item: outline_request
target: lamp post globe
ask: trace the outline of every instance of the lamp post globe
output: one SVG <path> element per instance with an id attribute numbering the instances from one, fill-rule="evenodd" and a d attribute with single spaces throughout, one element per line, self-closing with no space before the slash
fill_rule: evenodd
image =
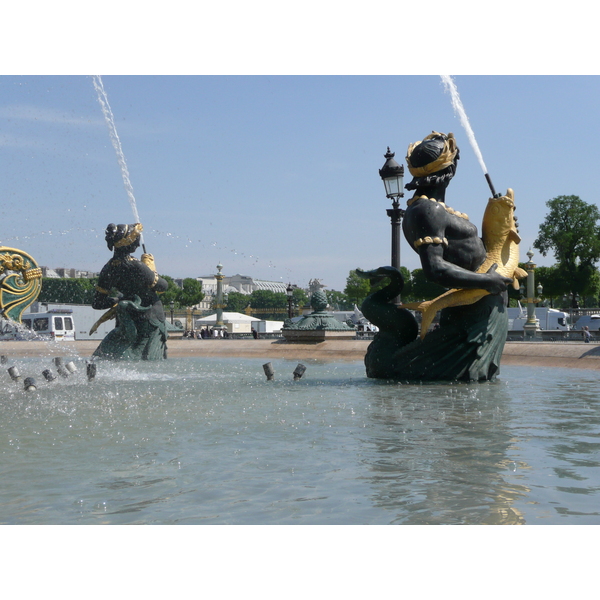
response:
<path id="1" fill-rule="evenodd" d="M 403 196 L 403 186 L 404 166 L 397 163 L 397 162 L 394 158 L 395 154 L 387 146 L 387 151 L 384 157 L 386 161 L 383 166 L 379 171 L 379 175 L 383 181 L 386 193 L 386 197 L 390 198 L 397 203 L 399 198 Z"/>

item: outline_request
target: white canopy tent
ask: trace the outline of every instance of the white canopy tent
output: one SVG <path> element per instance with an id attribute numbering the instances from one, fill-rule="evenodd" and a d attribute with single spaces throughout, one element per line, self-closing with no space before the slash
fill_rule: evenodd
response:
<path id="1" fill-rule="evenodd" d="M 258 321 L 261 319 L 240 313 L 234 312 L 222 312 L 222 318 L 224 323 L 249 323 L 253 321 Z M 195 324 L 210 325 L 214 325 L 216 322 L 216 317 L 217 317 L 216 313 L 195 320 Z"/>
<path id="2" fill-rule="evenodd" d="M 222 320 L 227 329 L 231 333 L 242 333 L 251 331 L 251 325 L 253 322 L 260 321 L 258 318 L 235 312 L 223 312 L 222 316 Z M 194 328 L 201 328 L 207 326 L 214 326 L 216 323 L 216 313 L 201 318 L 195 319 Z"/>

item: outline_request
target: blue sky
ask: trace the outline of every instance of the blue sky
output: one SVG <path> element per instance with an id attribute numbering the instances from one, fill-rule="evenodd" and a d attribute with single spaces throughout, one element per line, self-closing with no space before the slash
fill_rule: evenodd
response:
<path id="1" fill-rule="evenodd" d="M 304 286 L 314 276 L 333 289 L 343 289 L 350 268 L 371 268 L 390 263 L 390 224 L 385 212 L 389 205 L 378 174 L 388 144 L 403 163 L 407 145 L 435 130 L 455 133 L 461 152 L 460 166 L 447 194 L 447 204 L 467 214 L 479 226 L 489 191 L 482 170 L 438 76 L 106 76 L 102 78 L 115 120 L 145 234 L 146 249 L 154 254 L 160 273 L 178 277 L 212 274 L 220 260 L 227 275 L 237 273 Z M 134 222 L 117 160 L 90 76 L 7 76 L 0 76 L 0 170 L 3 194 L 1 243 L 27 251 L 43 266 L 99 270 L 110 255 L 103 241 L 103 230 L 109 222 Z M 576 194 L 588 202 L 599 202 L 595 180 L 599 124 L 600 77 L 596 76 L 467 76 L 454 79 L 496 191 L 514 188 L 524 255 L 534 240 L 546 212 L 545 201 L 558 195 Z M 402 264 L 412 270 L 419 266 L 416 255 L 402 240 Z M 552 264 L 552 258 L 536 255 L 537 264 Z"/>
<path id="2" fill-rule="evenodd" d="M 305 286 L 311 278 L 319 278 L 331 289 L 343 289 L 349 271 L 357 267 L 368 269 L 390 263 L 389 205 L 378 172 L 388 145 L 403 163 L 407 145 L 435 130 L 455 133 L 461 152 L 460 166 L 447 194 L 447 203 L 479 225 L 490 190 L 438 74 L 453 75 L 496 191 L 515 190 L 524 256 L 532 244 L 546 212 L 545 201 L 558 195 L 577 194 L 588 202 L 599 202 L 594 184 L 600 91 L 593 20 L 580 19 L 576 1 L 569 11 L 539 11 L 536 4 L 507 0 L 502 7 L 471 12 L 471 2 L 429 3 L 426 16 L 422 6 L 385 1 L 352 9 L 338 0 L 287 5 L 269 0 L 196 6 L 174 0 L 168 10 L 138 10 L 136 3 L 105 1 L 98 10 L 68 0 L 52 6 L 7 6 L 0 49 L 6 59 L 0 69 L 0 176 L 2 197 L 0 243 L 30 252 L 41 265 L 98 271 L 110 256 L 102 236 L 107 223 L 135 220 L 90 75 L 101 73 L 127 164 L 148 251 L 154 254 L 160 273 L 181 277 L 213 274 L 221 261 L 225 274 L 240 274 Z M 419 266 L 416 255 L 402 239 L 402 264 L 412 270 Z M 552 264 L 553 258 L 536 255 L 537 264 Z"/>

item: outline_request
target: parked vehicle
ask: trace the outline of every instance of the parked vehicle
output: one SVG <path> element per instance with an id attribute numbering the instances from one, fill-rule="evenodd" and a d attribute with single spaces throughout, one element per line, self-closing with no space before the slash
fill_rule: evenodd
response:
<path id="1" fill-rule="evenodd" d="M 582 330 L 584 326 L 588 327 L 590 331 L 600 331 L 600 314 L 594 314 L 590 315 L 583 315 L 578 318 L 573 328 L 577 330 Z"/>
<path id="2" fill-rule="evenodd" d="M 52 309 L 47 312 L 39 313 L 29 313 L 22 316 L 22 323 L 38 336 L 53 339 L 59 341 L 75 341 L 75 328 L 71 309 Z"/>
<path id="3" fill-rule="evenodd" d="M 535 316 L 541 330 L 559 330 L 568 331 L 570 327 L 568 323 L 568 313 L 547 307 L 539 307 L 535 309 Z M 522 307 L 507 309 L 509 324 L 509 330 L 523 330 L 524 326 L 527 321 L 527 310 Z"/>

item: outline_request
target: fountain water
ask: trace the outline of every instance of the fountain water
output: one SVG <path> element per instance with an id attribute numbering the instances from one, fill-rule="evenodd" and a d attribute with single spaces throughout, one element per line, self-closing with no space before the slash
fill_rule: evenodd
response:
<path id="1" fill-rule="evenodd" d="M 104 117 L 108 127 L 111 141 L 116 153 L 122 176 L 125 188 L 133 214 L 136 223 L 140 223 L 136 200 L 133 191 L 133 187 L 130 180 L 129 173 L 124 154 L 121 145 L 120 139 L 117 132 L 114 117 L 100 76 L 93 76 L 93 82 Z M 142 247 L 146 252 L 143 240 L 143 232 L 140 236 Z"/>
<path id="2" fill-rule="evenodd" d="M 23 388 L 26 376 L 38 373 L 54 363 L 43 357 L 16 360 L 21 379 L 13 382 L 6 370 L 0 372 L 0 453 L 2 457 L 0 524 L 480 524 L 489 523 L 598 524 L 600 492 L 596 483 L 600 461 L 595 445 L 588 442 L 599 426 L 600 403 L 595 372 L 548 368 L 503 367 L 503 380 L 484 384 L 425 384 L 418 386 L 366 379 L 362 362 L 327 363 L 303 360 L 307 368 L 302 379 L 291 379 L 296 360 L 272 359 L 272 367 L 283 376 L 267 381 L 262 368 L 265 359 L 178 358 L 156 363 L 103 363 L 91 381 L 86 374 L 85 359 L 70 357 L 78 368 L 67 377 L 37 378 L 36 390 Z"/>
<path id="3" fill-rule="evenodd" d="M 475 154 L 494 197 L 496 196 L 496 193 L 487 170 L 483 157 L 461 100 L 456 86 L 452 78 L 446 74 L 441 76 L 446 91 L 450 93 L 453 107 L 467 135 L 470 144 Z"/>

